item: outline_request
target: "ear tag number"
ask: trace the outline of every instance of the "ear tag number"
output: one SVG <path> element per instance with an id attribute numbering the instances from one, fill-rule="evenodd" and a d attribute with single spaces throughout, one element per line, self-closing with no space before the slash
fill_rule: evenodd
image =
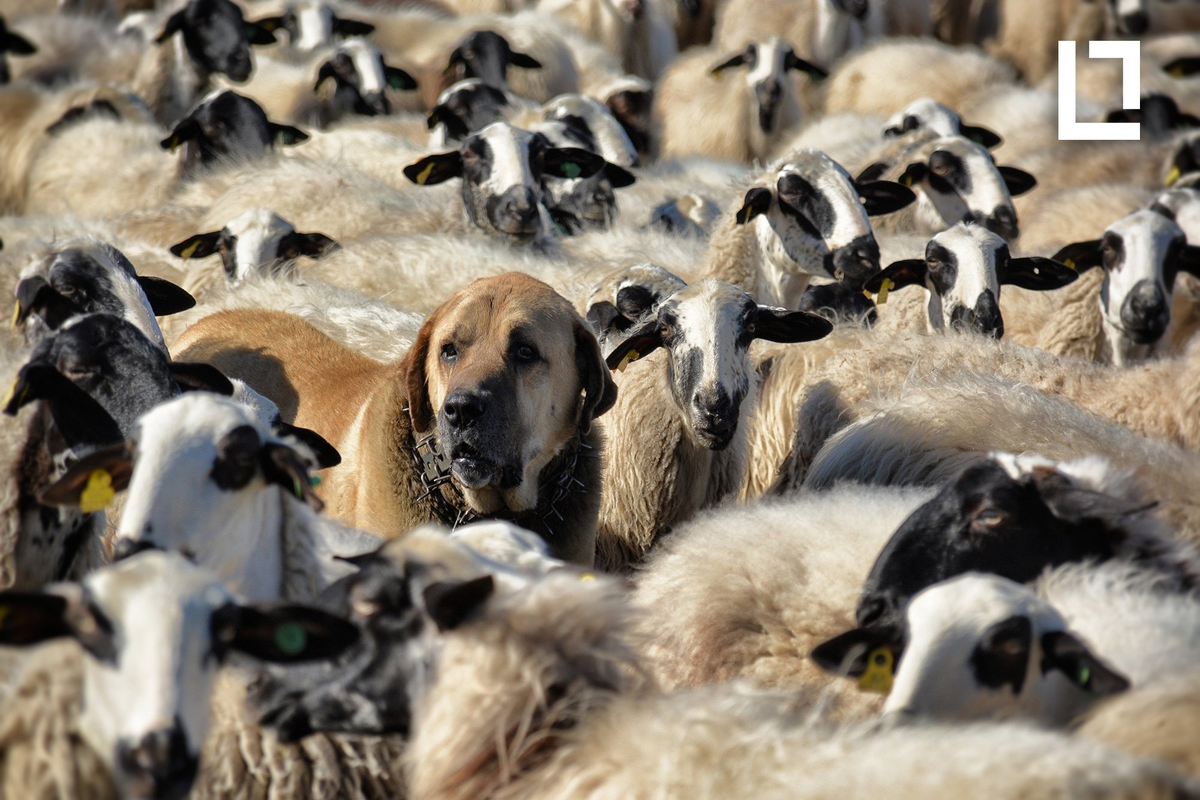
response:
<path id="1" fill-rule="evenodd" d="M 895 287 L 895 282 L 889 278 L 883 278 L 878 296 L 877 303 L 880 305 L 887 303 L 889 291 Z"/>
<path id="2" fill-rule="evenodd" d="M 116 494 L 111 485 L 112 481 L 110 473 L 103 469 L 97 469 L 90 474 L 86 486 L 80 496 L 80 509 L 87 514 L 103 510 L 109 506 Z"/>
<path id="3" fill-rule="evenodd" d="M 275 629 L 274 638 L 276 644 L 285 655 L 292 656 L 298 655 L 304 651 L 307 645 L 307 634 L 301 625 L 295 622 L 283 622 Z"/>
<path id="4" fill-rule="evenodd" d="M 640 354 L 635 350 L 630 349 L 618 365 L 617 370 L 619 372 L 623 372 L 628 365 L 640 358 Z"/>
<path id="5" fill-rule="evenodd" d="M 420 185 L 425 185 L 431 174 L 434 168 L 434 164 L 431 161 L 417 176 L 417 183 Z"/>
<path id="6" fill-rule="evenodd" d="M 893 682 L 893 667 L 894 657 L 890 649 L 886 647 L 877 647 L 868 654 L 867 668 L 858 681 L 858 686 L 862 691 L 886 694 L 890 692 Z"/>

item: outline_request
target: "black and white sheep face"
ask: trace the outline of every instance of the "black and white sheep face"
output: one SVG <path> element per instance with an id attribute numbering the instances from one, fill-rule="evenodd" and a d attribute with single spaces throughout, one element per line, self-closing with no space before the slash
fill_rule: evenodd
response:
<path id="1" fill-rule="evenodd" d="M 507 72 L 510 65 L 526 69 L 541 69 L 543 65 L 531 56 L 513 51 L 508 41 L 501 35 L 488 29 L 468 34 L 452 52 L 448 61 L 447 72 L 457 80 L 477 78 L 489 85 L 502 90 L 508 90 Z"/>
<path id="2" fill-rule="evenodd" d="M 606 162 L 604 168 L 589 177 L 561 178 L 548 175 L 543 178 L 544 200 L 552 220 L 568 232 L 584 229 L 607 229 L 612 225 L 618 214 L 617 200 L 614 189 L 632 185 L 635 180 L 633 175 L 621 167 Z M 562 148 L 579 148 L 599 155 L 599 149 L 594 139 L 585 131 L 564 121 L 539 123 L 534 130 L 544 136 L 552 146 Z"/>
<path id="3" fill-rule="evenodd" d="M 990 149 L 999 145 L 1002 140 L 997 134 L 984 127 L 965 125 L 957 112 L 931 98 L 922 98 L 910 104 L 885 122 L 883 133 L 885 138 L 898 137 L 920 131 L 926 131 L 940 137 L 951 137 L 962 136 Z"/>
<path id="4" fill-rule="evenodd" d="M 1029 173 L 1010 167 L 997 167 L 986 148 L 960 136 L 950 136 L 926 141 L 905 156 L 908 164 L 899 181 L 913 188 L 918 197 L 918 215 L 924 225 L 931 229 L 940 230 L 962 221 L 979 223 L 1011 243 L 1019 234 L 1017 217 L 1011 198 L 1033 188 L 1037 183 Z M 864 175 L 874 171 L 870 167 Z"/>
<path id="5" fill-rule="evenodd" d="M 331 7 L 320 0 L 302 0 L 290 4 L 282 16 L 260 19 L 257 24 L 272 31 L 282 28 L 288 32 L 292 48 L 302 51 L 310 51 L 331 44 L 336 37 L 366 36 L 374 30 L 374 26 L 368 23 L 341 18 L 335 15 Z"/>
<path id="6" fill-rule="evenodd" d="M 74 638 L 84 648 L 83 705 L 79 726 L 82 737 L 106 762 L 123 797 L 165 800 L 187 796 L 197 771 L 199 752 L 208 730 L 210 693 L 215 675 L 226 655 L 236 650 L 260 659 L 285 662 L 334 657 L 358 638 L 354 626 L 329 614 L 297 606 L 277 606 L 261 609 L 240 605 L 216 577 L 176 554 L 144 553 L 91 574 L 80 584 L 57 584 L 37 593 L 0 592 L 0 607 L 5 611 L 0 627 L 0 643 L 26 645 L 61 637 Z"/>
<path id="7" fill-rule="evenodd" d="M 155 317 L 176 313 L 192 307 L 196 302 L 186 291 L 165 280 L 146 276 L 139 277 L 126 257 L 110 245 L 92 238 L 65 241 L 50 254 L 24 268 L 17 286 L 14 325 L 24 324 L 27 338 L 37 341 L 72 317 L 86 313 L 106 313 L 124 318 L 165 351 L 162 334 Z"/>
<path id="8" fill-rule="evenodd" d="M 998 235 L 978 226 L 961 223 L 935 236 L 928 244 L 924 260 L 907 260 L 894 263 L 864 283 L 864 290 L 881 295 L 886 284 L 892 291 L 915 285 L 924 288 L 928 297 L 928 322 L 931 332 L 950 330 L 968 330 L 998 339 L 1003 336 L 1004 328 L 999 302 L 1002 284 L 1013 284 L 1029 290 L 1042 291 L 1060 288 L 1076 280 L 1078 274 L 1067 265 L 1043 258 L 1011 258 L 1007 244 Z"/>
<path id="9" fill-rule="evenodd" d="M 905 610 L 904 625 L 857 628 L 814 649 L 813 660 L 830 671 L 861 679 L 870 670 L 879 690 L 892 685 L 883 712 L 901 719 L 922 718 L 963 721 L 1015 717 L 1064 726 L 1085 710 L 1099 697 L 1125 690 L 1130 683 L 1098 659 L 1070 632 L 1060 614 L 1026 587 L 1005 578 L 972 572 L 930 587 L 915 595 Z"/>
<path id="10" fill-rule="evenodd" d="M 270 122 L 262 108 L 252 100 L 229 90 L 218 90 L 203 100 L 176 124 L 170 135 L 159 144 L 173 152 L 182 145 L 187 145 L 187 162 L 189 167 L 208 166 L 231 161 L 251 160 L 259 158 L 271 150 L 276 142 L 286 145 L 296 144 L 308 138 L 307 134 L 293 127 Z"/>
<path id="11" fill-rule="evenodd" d="M 856 612 L 858 624 L 864 627 L 898 623 L 909 599 L 921 589 L 969 571 L 992 573 L 1020 582 L 1032 581 L 1047 567 L 1089 559 L 1104 560 L 1112 557 L 1126 535 L 1131 516 L 1147 510 L 1087 488 L 1062 468 L 1047 462 L 1028 463 L 1008 455 L 972 463 L 907 518 L 882 550 L 864 584 Z"/>
<path id="12" fill-rule="evenodd" d="M 264 28 L 245 20 L 240 8 L 229 0 L 191 0 L 185 7 L 171 16 L 155 41 L 161 43 L 177 33 L 181 33 L 188 54 L 200 69 L 208 73 L 222 73 L 238 83 L 248 80 L 252 67 L 249 44 L 274 44 L 274 36 Z"/>
<path id="13" fill-rule="evenodd" d="M 763 257 L 781 283 L 791 276 L 818 276 L 858 285 L 879 271 L 879 250 L 868 216 L 897 210 L 914 201 L 914 194 L 904 187 L 888 181 L 854 183 L 842 167 L 818 150 L 804 150 L 792 154 L 777 170 L 772 188 L 757 187 L 749 190 L 737 218 L 737 224 L 745 224 L 756 218 L 755 231 Z M 777 286 L 768 288 L 772 297 L 786 297 L 788 293 Z"/>
<path id="14" fill-rule="evenodd" d="M 457 151 L 429 156 L 405 168 L 403 174 L 418 185 L 432 185 L 456 177 L 462 178 L 462 195 L 467 216 L 474 225 L 488 233 L 515 244 L 524 244 L 545 239 L 551 230 L 549 213 L 541 200 L 543 181 L 546 177 L 573 179 L 590 177 L 606 167 L 601 156 L 580 149 L 551 147 L 545 136 L 520 129 L 503 122 L 497 122 L 468 137 Z"/>
<path id="15" fill-rule="evenodd" d="M 1140 210 L 1108 226 L 1102 239 L 1069 245 L 1056 254 L 1055 259 L 1074 265 L 1080 272 L 1093 267 L 1102 267 L 1106 275 L 1099 295 L 1104 331 L 1116 364 L 1124 364 L 1146 355 L 1148 347 L 1162 338 L 1169 325 L 1175 277 L 1180 270 L 1200 275 L 1200 248 L 1189 246 L 1184 232 L 1173 220 L 1155 210 Z"/>
<path id="16" fill-rule="evenodd" d="M 294 275 L 295 260 L 301 256 L 318 259 L 337 248 L 337 243 L 322 233 L 300 233 L 288 222 L 267 209 L 253 209 L 228 222 L 222 230 L 193 236 L 173 246 L 170 252 L 183 259 L 204 258 L 219 252 L 227 279 L 235 285 L 254 275 Z"/>
<path id="17" fill-rule="evenodd" d="M 454 84 L 439 95 L 437 104 L 430 113 L 427 122 L 430 132 L 429 145 L 434 148 L 458 144 L 473 132 L 482 129 L 495 122 L 503 120 L 510 105 L 508 97 L 503 91 L 487 84 L 480 79 L 472 78 Z"/>
<path id="18" fill-rule="evenodd" d="M 555 98 L 543 106 L 543 117 L 550 122 L 562 122 L 577 130 L 594 144 L 593 150 L 603 156 L 608 163 L 623 167 L 638 166 L 637 151 L 624 128 L 609 109 L 593 97 L 580 94 L 564 94 Z"/>
<path id="19" fill-rule="evenodd" d="M 739 426 L 741 408 L 751 392 L 754 369 L 748 351 L 754 339 L 782 342 L 800 342 L 823 338 L 833 327 L 825 319 L 803 312 L 760 306 L 739 288 L 710 278 L 679 288 L 658 303 L 652 289 L 621 288 L 616 297 L 618 314 L 605 315 L 596 303 L 588 311 L 589 320 L 609 319 L 600 336 L 605 343 L 620 340 L 605 357 L 609 366 L 619 369 L 661 347 L 668 351 L 667 375 L 673 401 L 696 445 L 710 450 L 722 450 L 730 444 Z M 620 322 L 628 323 L 631 318 L 643 320 L 619 333 Z M 645 301 L 654 303 L 644 308 L 637 308 Z"/>
<path id="20" fill-rule="evenodd" d="M 11 31 L 7 27 L 3 17 L 0 17 L 0 85 L 7 84 L 10 80 L 10 70 L 7 60 L 8 54 L 19 55 L 30 55 L 36 52 L 36 47 L 22 36 Z"/>
<path id="21" fill-rule="evenodd" d="M 409 90 L 417 88 L 417 83 L 413 77 L 401 69 L 387 65 L 377 48 L 361 38 L 352 38 L 337 46 L 330 58 L 320 66 L 314 92 L 327 80 L 334 80 L 334 117 L 352 113 L 369 116 L 390 114 L 392 110 L 386 94 L 386 89 Z"/>
<path id="22" fill-rule="evenodd" d="M 743 51 L 715 67 L 711 72 L 719 78 L 724 71 L 736 67 L 746 67 L 745 81 L 753 101 L 751 105 L 752 120 L 750 130 L 764 138 L 799 122 L 801 112 L 788 74 L 789 69 L 803 71 L 815 79 L 826 77 L 825 71 L 796 56 L 791 45 L 778 37 L 772 37 L 764 42 L 751 42 Z"/>

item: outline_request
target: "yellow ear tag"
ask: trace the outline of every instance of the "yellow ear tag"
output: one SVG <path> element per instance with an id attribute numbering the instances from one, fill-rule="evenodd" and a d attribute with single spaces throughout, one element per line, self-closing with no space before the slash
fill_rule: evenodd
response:
<path id="1" fill-rule="evenodd" d="M 420 173 L 418 173 L 416 182 L 420 185 L 425 185 L 434 168 L 434 163 L 430 162 Z"/>
<path id="2" fill-rule="evenodd" d="M 190 259 L 200 246 L 201 242 L 197 240 L 182 251 L 179 258 L 186 259 Z"/>
<path id="3" fill-rule="evenodd" d="M 864 289 L 862 292 L 863 296 L 867 298 L 869 300 L 873 300 L 873 295 L 869 291 Z"/>
<path id="4" fill-rule="evenodd" d="M 18 324 L 19 316 L 20 318 L 21 307 L 20 302 L 14 302 L 14 309 L 9 328 L 15 330 Z"/>
<path id="5" fill-rule="evenodd" d="M 881 284 L 880 290 L 878 294 L 877 304 L 881 305 L 887 303 L 889 291 L 895 287 L 894 281 L 889 278 L 883 278 Z"/>
<path id="6" fill-rule="evenodd" d="M 887 694 L 891 690 L 893 683 L 893 667 L 894 657 L 890 649 L 886 647 L 877 647 L 868 654 L 867 668 L 859 678 L 858 683 L 859 688 L 864 691 Z"/>
<path id="7" fill-rule="evenodd" d="M 1076 270 L 1077 268 L 1076 263 L 1071 259 L 1068 258 L 1063 260 L 1062 264 L 1063 263 L 1070 268 Z"/>
<path id="8" fill-rule="evenodd" d="M 617 369 L 618 372 L 623 372 L 628 365 L 639 358 L 640 354 L 635 350 L 630 349 L 619 363 Z"/>
<path id="9" fill-rule="evenodd" d="M 0 407 L 7 407 L 12 401 L 16 391 L 16 389 L 20 382 L 20 376 L 17 377 L 9 388 L 0 404 Z M 23 404 L 24 398 L 29 389 L 28 384 L 22 392 L 18 405 L 19 406 Z"/>
<path id="10" fill-rule="evenodd" d="M 901 181 L 906 187 L 911 187 L 914 182 L 913 178 L 909 175 L 905 174 L 907 175 L 902 176 Z"/>
<path id="11" fill-rule="evenodd" d="M 595 582 L 596 578 L 595 574 L 590 572 L 584 572 L 579 577 L 579 582 Z"/>
<path id="12" fill-rule="evenodd" d="M 80 496 L 80 510 L 86 513 L 101 511 L 109 506 L 116 494 L 111 485 L 112 481 L 110 473 L 103 469 L 97 469 L 90 474 L 85 488 Z"/>
<path id="13" fill-rule="evenodd" d="M 172 136 L 169 143 L 169 150 L 173 155 L 181 145 L 181 143 L 178 136 Z"/>
<path id="14" fill-rule="evenodd" d="M 1172 186 L 1181 176 L 1181 169 L 1177 166 L 1173 166 L 1166 177 L 1165 185 L 1168 187 Z"/>
<path id="15" fill-rule="evenodd" d="M 1180 78 L 1184 77 L 1184 70 L 1182 66 L 1177 66 L 1168 71 L 1169 75 L 1174 78 Z"/>

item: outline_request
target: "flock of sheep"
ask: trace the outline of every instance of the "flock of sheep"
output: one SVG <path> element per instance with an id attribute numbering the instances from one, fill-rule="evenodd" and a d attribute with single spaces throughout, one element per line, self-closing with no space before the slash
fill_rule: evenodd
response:
<path id="1" fill-rule="evenodd" d="M 253 798 L 1200 797 L 1200 9 L 1200 0 L 404 0 L 0 0 L 0 282 L 16 304 L 0 358 L 0 662 L 0 798 Z M 1077 53 L 1078 120 L 1140 122 L 1140 142 L 1058 142 L 1057 42 L 1141 38 L 1141 108 L 1122 109 L 1122 63 Z"/>

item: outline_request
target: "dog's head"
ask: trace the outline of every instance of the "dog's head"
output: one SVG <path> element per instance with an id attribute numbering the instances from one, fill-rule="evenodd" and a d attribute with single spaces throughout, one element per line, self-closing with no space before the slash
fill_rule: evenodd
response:
<path id="1" fill-rule="evenodd" d="M 538 503 L 538 474 L 566 444 L 616 401 L 616 387 L 610 377 L 594 335 L 569 302 L 544 283 L 523 274 L 511 273 L 477 281 L 454 295 L 427 319 L 402 369 L 414 430 L 421 434 L 435 430 L 444 450 L 453 460 L 452 475 L 471 507 L 482 514 L 505 509 L 524 512 Z"/>

